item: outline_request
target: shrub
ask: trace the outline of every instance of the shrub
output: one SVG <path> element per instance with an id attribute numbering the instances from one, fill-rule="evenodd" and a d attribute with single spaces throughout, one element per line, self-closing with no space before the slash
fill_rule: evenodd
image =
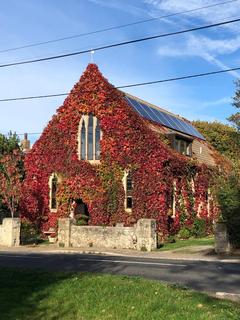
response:
<path id="1" fill-rule="evenodd" d="M 175 243 L 176 241 L 174 236 L 171 235 L 167 238 L 166 243 Z"/>
<path id="2" fill-rule="evenodd" d="M 240 211 L 237 215 L 237 213 L 232 215 L 231 217 L 227 219 L 227 226 L 229 238 L 230 243 L 231 243 L 234 248 L 240 248 Z"/>
<path id="3" fill-rule="evenodd" d="M 216 194 L 221 211 L 221 220 L 226 221 L 229 235 L 230 242 L 232 243 L 234 247 L 240 247 L 240 183 L 238 179 L 237 175 L 232 175 L 227 178 L 219 178 L 218 185 L 216 192 Z"/>
<path id="4" fill-rule="evenodd" d="M 240 210 L 240 188 L 239 183 L 236 177 L 232 175 L 227 179 L 220 179 L 219 183 L 220 185 L 218 186 L 217 193 L 218 202 L 220 206 L 222 214 L 223 220 L 227 220 L 229 216 Z"/>
<path id="5" fill-rule="evenodd" d="M 75 224 L 79 226 L 89 225 L 88 224 L 89 216 L 82 214 L 79 214 L 75 215 Z"/>
<path id="6" fill-rule="evenodd" d="M 183 227 L 178 233 L 178 238 L 183 239 L 187 239 L 191 237 L 191 230 L 189 228 L 185 227 Z"/>
<path id="7" fill-rule="evenodd" d="M 206 221 L 203 219 L 195 218 L 191 231 L 191 235 L 198 238 L 206 236 Z"/>
<path id="8" fill-rule="evenodd" d="M 31 244 L 35 243 L 36 244 L 40 242 L 40 235 L 35 225 L 32 224 L 28 222 L 25 221 L 21 223 L 20 239 L 20 243 L 24 245 L 25 244 Z"/>
<path id="9" fill-rule="evenodd" d="M 3 219 L 7 217 L 10 217 L 10 213 L 8 209 L 1 203 L 1 198 L 0 200 L 0 224 L 1 224 Z"/>

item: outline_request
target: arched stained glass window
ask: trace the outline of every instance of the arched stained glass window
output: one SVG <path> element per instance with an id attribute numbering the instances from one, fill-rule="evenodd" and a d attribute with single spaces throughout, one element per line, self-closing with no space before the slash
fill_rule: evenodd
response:
<path id="1" fill-rule="evenodd" d="M 85 122 L 83 119 L 81 130 L 81 160 L 85 160 L 86 156 L 86 129 Z"/>
<path id="2" fill-rule="evenodd" d="M 101 132 L 99 120 L 94 116 L 91 114 L 87 115 L 82 115 L 82 119 L 81 119 L 79 127 L 78 146 L 78 151 L 79 159 L 82 160 L 100 160 L 100 146 Z"/>

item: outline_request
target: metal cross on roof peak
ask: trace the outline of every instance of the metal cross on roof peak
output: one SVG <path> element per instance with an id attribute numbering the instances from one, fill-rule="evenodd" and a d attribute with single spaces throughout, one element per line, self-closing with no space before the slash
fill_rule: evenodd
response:
<path id="1" fill-rule="evenodd" d="M 93 63 L 94 61 L 94 55 L 95 51 L 93 50 L 91 50 L 90 53 L 90 62 Z"/>

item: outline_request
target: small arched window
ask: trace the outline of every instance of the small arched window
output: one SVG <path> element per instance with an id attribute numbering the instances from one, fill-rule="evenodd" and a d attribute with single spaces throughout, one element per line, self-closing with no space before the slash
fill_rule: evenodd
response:
<path id="1" fill-rule="evenodd" d="M 58 179 L 57 175 L 55 173 L 51 175 L 49 180 L 50 194 L 50 210 L 52 211 L 56 211 L 57 209 L 57 198 L 58 182 L 59 182 Z"/>
<path id="2" fill-rule="evenodd" d="M 176 180 L 174 180 L 173 183 L 173 187 L 170 193 L 169 198 L 169 208 L 171 211 L 171 216 L 174 217 L 175 217 L 176 211 L 176 204 L 177 198 L 176 200 L 177 193 L 176 195 L 177 187 Z"/>
<path id="3" fill-rule="evenodd" d="M 133 187 L 132 176 L 130 172 L 125 172 L 124 175 L 123 179 L 123 183 L 125 194 L 125 199 L 124 203 L 125 211 L 127 212 L 131 212 L 132 210 L 133 205 L 132 196 Z"/>
<path id="4" fill-rule="evenodd" d="M 79 159 L 82 160 L 88 160 L 92 161 L 99 160 L 100 158 L 100 147 L 101 131 L 99 121 L 96 117 L 91 114 L 87 115 L 82 115 L 82 117 L 79 126 L 78 149 Z"/>

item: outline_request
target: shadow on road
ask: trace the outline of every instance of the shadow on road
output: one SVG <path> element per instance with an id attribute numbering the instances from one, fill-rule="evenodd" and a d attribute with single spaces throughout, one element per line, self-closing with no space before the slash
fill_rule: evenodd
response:
<path id="1" fill-rule="evenodd" d="M 239 291 L 240 285 L 240 269 L 238 264 L 208 262 L 178 261 L 119 257 L 95 255 L 64 254 L 0 254 L 0 319 L 23 319 L 17 316 L 21 309 L 26 310 L 26 314 L 32 314 L 36 311 L 42 315 L 39 319 L 44 319 L 44 309 L 41 305 L 41 301 L 46 300 L 49 294 L 49 289 L 53 291 L 57 284 L 62 283 L 67 279 L 71 279 L 75 277 L 74 272 L 78 272 L 78 277 L 85 278 L 86 272 L 116 274 L 132 276 L 139 276 L 151 279 L 155 279 L 174 284 L 173 287 L 181 287 L 185 286 L 202 291 L 215 291 L 235 292 Z M 64 303 L 64 299 L 72 299 L 70 290 L 66 296 L 60 296 L 56 304 L 48 306 L 53 314 L 58 314 L 58 317 L 50 319 L 61 319 L 65 314 L 59 315 L 58 305 Z M 61 312 L 67 312 L 66 310 L 61 308 Z M 52 271 L 57 271 L 61 273 L 50 272 Z M 32 272 L 33 268 L 36 272 Z M 36 318 L 32 317 L 31 320 Z"/>

